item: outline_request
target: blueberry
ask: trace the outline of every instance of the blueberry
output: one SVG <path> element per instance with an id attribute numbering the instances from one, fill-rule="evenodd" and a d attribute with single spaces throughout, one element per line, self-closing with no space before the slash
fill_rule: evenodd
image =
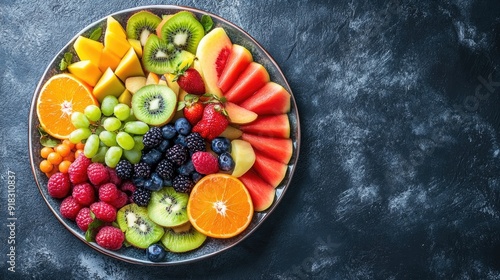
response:
<path id="1" fill-rule="evenodd" d="M 147 248 L 146 253 L 148 259 L 153 262 L 160 262 L 164 260 L 166 256 L 166 252 L 164 248 L 161 246 L 157 244 L 152 244 Z"/>
<path id="2" fill-rule="evenodd" d="M 231 144 L 229 139 L 224 137 L 216 137 L 216 138 L 212 140 L 211 145 L 212 151 L 213 151 L 218 154 L 221 154 L 225 152 L 230 152 L 230 150 Z"/>
<path id="3" fill-rule="evenodd" d="M 183 117 L 181 117 L 175 121 L 175 128 L 177 132 L 181 135 L 187 136 L 191 131 L 192 126 L 191 125 L 187 119 Z"/>
<path id="4" fill-rule="evenodd" d="M 195 171 L 194 171 L 191 176 L 192 179 L 194 183 L 196 183 L 205 176 L 201 174 Z"/>
<path id="5" fill-rule="evenodd" d="M 163 181 L 163 185 L 166 186 L 172 186 L 173 182 L 172 183 L 172 179 L 164 179 Z"/>
<path id="6" fill-rule="evenodd" d="M 151 183 L 152 181 L 151 188 L 149 188 L 153 191 L 157 191 L 161 189 L 163 186 L 163 180 L 159 174 L 155 172 L 153 172 L 151 176 Z"/>
<path id="7" fill-rule="evenodd" d="M 182 175 L 188 176 L 195 171 L 194 165 L 193 164 L 191 160 L 189 160 L 189 161 L 182 165 L 177 169 L 177 172 Z"/>
<path id="8" fill-rule="evenodd" d="M 225 152 L 221 154 L 220 154 L 218 158 L 218 160 L 219 168 L 224 171 L 230 171 L 234 169 L 235 165 L 235 163 L 230 154 L 231 153 Z"/>
<path id="9" fill-rule="evenodd" d="M 143 187 L 145 183 L 145 179 L 143 178 L 133 178 L 132 181 L 133 182 L 135 186 L 139 187 Z"/>
<path id="10" fill-rule="evenodd" d="M 171 142 L 169 140 L 165 139 L 158 145 L 157 149 L 161 152 L 164 153 L 170 146 L 171 148 Z"/>
<path id="11" fill-rule="evenodd" d="M 152 166 L 155 165 L 161 160 L 162 156 L 162 152 L 156 149 L 151 149 L 151 150 L 142 156 L 142 161 L 143 161 Z"/>
<path id="12" fill-rule="evenodd" d="M 144 183 L 142 187 L 149 190 L 152 190 L 152 180 L 150 179 L 146 179 L 145 178 Z"/>
<path id="13" fill-rule="evenodd" d="M 163 126 L 161 130 L 163 138 L 168 140 L 174 138 L 177 134 L 177 132 L 174 126 L 175 125 L 170 124 L 166 124 L 168 125 Z"/>
<path id="14" fill-rule="evenodd" d="M 186 136 L 184 135 L 178 135 L 174 142 L 176 144 L 180 144 L 185 147 L 187 147 L 187 145 Z"/>

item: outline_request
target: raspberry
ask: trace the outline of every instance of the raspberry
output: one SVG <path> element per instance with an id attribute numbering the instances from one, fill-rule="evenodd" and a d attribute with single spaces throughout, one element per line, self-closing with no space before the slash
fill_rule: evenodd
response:
<path id="1" fill-rule="evenodd" d="M 76 217 L 76 222 L 78 227 L 83 231 L 87 231 L 88 227 L 93 220 L 93 217 L 92 219 L 90 208 L 86 207 L 82 208 L 81 208 Z"/>
<path id="2" fill-rule="evenodd" d="M 143 162 L 140 162 L 134 165 L 134 173 L 135 177 L 141 178 L 145 178 L 149 177 L 151 172 L 151 168 L 147 163 Z"/>
<path id="3" fill-rule="evenodd" d="M 122 181 L 120 177 L 118 176 L 115 168 L 113 168 L 107 167 L 107 168 L 109 175 L 109 182 L 110 182 L 118 186 L 121 185 Z"/>
<path id="4" fill-rule="evenodd" d="M 162 178 L 167 180 L 172 179 L 172 178 L 174 174 L 174 168 L 172 163 L 167 159 L 164 159 L 160 161 L 156 168 L 156 171 Z"/>
<path id="5" fill-rule="evenodd" d="M 178 166 L 182 165 L 183 164 L 187 161 L 188 157 L 188 149 L 182 145 L 180 144 L 176 144 L 170 148 L 166 151 L 166 158 Z"/>
<path id="6" fill-rule="evenodd" d="M 191 153 L 194 153 L 200 151 L 206 151 L 206 145 L 205 141 L 201 136 L 199 133 L 195 132 L 189 134 L 186 138 L 186 143 L 188 148 Z"/>
<path id="7" fill-rule="evenodd" d="M 111 226 L 105 226 L 101 228 L 97 234 L 95 239 L 97 244 L 102 247 L 109 250 L 117 250 L 121 248 L 123 243 L 125 239 L 124 234 L 121 230 L 115 227 Z"/>
<path id="8" fill-rule="evenodd" d="M 187 193 L 191 192 L 191 191 L 195 184 L 194 183 L 189 176 L 181 175 L 179 175 L 174 178 L 173 183 L 172 185 L 176 192 Z"/>
<path id="9" fill-rule="evenodd" d="M 91 210 L 94 214 L 96 218 L 104 222 L 112 222 L 116 220 L 116 216 L 117 212 L 115 208 L 111 205 L 108 203 L 101 201 L 100 202 L 96 202 L 90 205 Z"/>
<path id="10" fill-rule="evenodd" d="M 126 205 L 128 201 L 128 197 L 127 194 L 121 191 L 117 191 L 119 192 L 119 194 L 118 198 L 110 202 L 111 205 L 117 209 L 118 209 Z"/>
<path id="11" fill-rule="evenodd" d="M 133 165 L 128 160 L 124 159 L 119 161 L 115 168 L 116 172 L 117 175 L 122 179 L 130 179 L 133 175 Z"/>
<path id="12" fill-rule="evenodd" d="M 71 187 L 71 183 L 68 175 L 64 173 L 58 172 L 56 173 L 55 173 L 50 177 L 48 181 L 47 188 L 49 195 L 54 198 L 64 198 L 69 194 Z"/>
<path id="13" fill-rule="evenodd" d="M 87 171 L 87 175 L 90 182 L 94 185 L 100 185 L 105 183 L 109 181 L 109 174 L 108 170 L 104 164 L 95 162 L 97 163 L 92 163 L 88 166 Z"/>
<path id="14" fill-rule="evenodd" d="M 204 175 L 216 173 L 219 171 L 218 160 L 214 155 L 209 152 L 197 152 L 192 155 L 192 161 L 195 168 L 198 173 L 202 174 L 206 174 Z"/>
<path id="15" fill-rule="evenodd" d="M 151 127 L 146 133 L 143 137 L 143 143 L 146 148 L 152 148 L 158 146 L 161 142 L 163 140 L 162 133 L 161 129 L 158 127 Z"/>
<path id="16" fill-rule="evenodd" d="M 95 190 L 93 186 L 89 183 L 85 182 L 85 183 L 78 184 L 73 187 L 72 195 L 73 197 L 77 202 L 78 203 L 83 206 L 88 206 L 94 202 L 95 202 Z"/>
<path id="17" fill-rule="evenodd" d="M 70 180 L 73 184 L 77 184 L 81 183 L 86 182 L 88 178 L 87 175 L 87 169 L 90 164 L 91 164 L 91 159 L 87 158 L 82 152 L 74 161 L 70 166 L 68 170 L 68 172 Z"/>
<path id="18" fill-rule="evenodd" d="M 81 205 L 77 203 L 75 199 L 71 196 L 68 196 L 61 202 L 60 207 L 60 212 L 62 216 L 66 218 L 71 220 L 75 220 L 78 213 L 82 207 Z"/>
<path id="19" fill-rule="evenodd" d="M 141 206 L 147 206 L 150 200 L 151 196 L 151 191 L 146 189 L 141 188 L 137 188 L 134 192 L 132 196 L 132 201 L 138 205 Z"/>
<path id="20" fill-rule="evenodd" d="M 99 199 L 102 201 L 110 203 L 111 202 L 119 198 L 120 193 L 118 189 L 115 184 L 111 183 L 107 183 L 105 184 L 100 186 L 98 191 Z"/>

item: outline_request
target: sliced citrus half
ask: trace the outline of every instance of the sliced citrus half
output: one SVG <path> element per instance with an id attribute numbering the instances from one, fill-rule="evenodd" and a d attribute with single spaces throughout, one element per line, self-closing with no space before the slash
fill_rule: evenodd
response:
<path id="1" fill-rule="evenodd" d="M 77 78 L 70 74 L 58 74 L 51 77 L 43 86 L 38 97 L 36 106 L 38 118 L 41 126 L 43 130 L 53 137 L 60 139 L 66 139 L 75 128 L 71 122 L 71 114 L 76 111 L 83 112 L 86 106 L 92 104 L 99 105 L 92 93 L 92 89 Z"/>
<path id="2" fill-rule="evenodd" d="M 249 193 L 243 183 L 237 178 L 227 174 L 218 173 L 205 176 L 196 184 L 192 190 L 188 201 L 187 212 L 190 221 L 195 228 L 202 233 L 208 236 L 216 238 L 229 238 L 237 235 L 247 228 L 251 221 L 254 211 L 252 201 Z"/>

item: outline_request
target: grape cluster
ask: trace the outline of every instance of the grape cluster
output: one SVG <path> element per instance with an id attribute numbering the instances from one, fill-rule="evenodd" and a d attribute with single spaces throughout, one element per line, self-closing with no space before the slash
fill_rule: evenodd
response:
<path id="1" fill-rule="evenodd" d="M 90 105 L 85 108 L 83 112 L 75 112 L 71 114 L 71 122 L 76 128 L 69 136 L 69 140 L 74 144 L 85 140 L 85 145 L 83 151 L 86 157 L 91 158 L 93 162 L 101 162 L 112 168 L 116 167 L 121 158 L 124 157 L 132 163 L 138 163 L 142 156 L 142 151 L 144 147 L 143 141 L 143 135 L 149 131 L 149 125 L 141 121 L 136 120 L 131 109 L 127 104 L 119 103 L 118 99 L 114 96 L 108 95 L 103 100 L 100 107 L 94 105 Z"/>

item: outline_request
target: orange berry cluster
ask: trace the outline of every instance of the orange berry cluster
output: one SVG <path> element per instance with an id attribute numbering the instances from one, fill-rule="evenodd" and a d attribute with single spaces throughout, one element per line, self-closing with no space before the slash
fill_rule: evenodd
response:
<path id="1" fill-rule="evenodd" d="M 49 177 L 53 174 L 57 172 L 67 173 L 70 165 L 78 156 L 82 151 L 83 153 L 84 143 L 79 143 L 75 144 L 66 139 L 61 142 L 61 143 L 54 147 L 43 147 L 40 152 L 40 156 L 44 159 L 40 162 L 39 169 Z"/>

